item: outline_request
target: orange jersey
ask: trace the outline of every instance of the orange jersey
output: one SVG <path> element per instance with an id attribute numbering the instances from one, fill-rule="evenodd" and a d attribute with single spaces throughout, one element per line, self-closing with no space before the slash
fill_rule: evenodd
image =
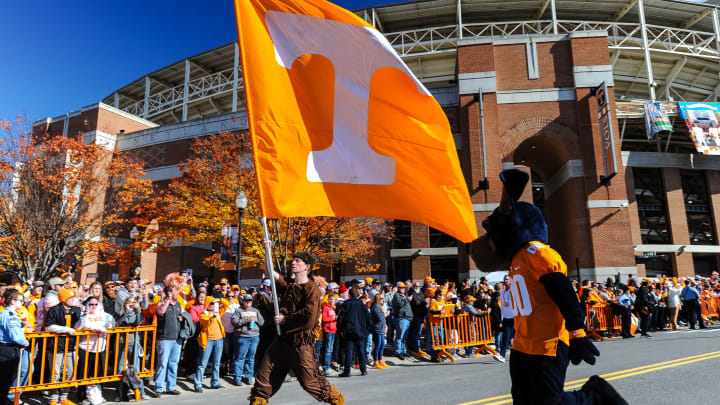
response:
<path id="1" fill-rule="evenodd" d="M 569 335 L 565 327 L 565 322 L 556 304 L 550 297 L 540 279 L 545 274 L 557 272 L 567 275 L 567 266 L 557 252 L 541 242 L 533 241 L 527 245 L 513 257 L 511 267 L 509 272 L 514 315 L 515 334 L 512 349 L 528 354 L 537 355 L 555 356 L 559 339 L 569 346 Z"/>
<path id="2" fill-rule="evenodd" d="M 604 301 L 595 290 L 591 289 L 590 292 L 588 300 L 589 303 L 595 303 L 595 304 L 599 303 L 603 303 Z"/>

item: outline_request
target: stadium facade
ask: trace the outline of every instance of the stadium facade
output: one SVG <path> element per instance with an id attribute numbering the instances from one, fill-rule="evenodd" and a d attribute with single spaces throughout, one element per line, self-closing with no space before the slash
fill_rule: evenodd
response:
<path id="1" fill-rule="evenodd" d="M 682 276 L 708 273 L 718 268 L 720 224 L 720 156 L 702 154 L 677 110 L 677 102 L 716 102 L 720 96 L 720 24 L 715 0 L 700 3 L 658 0 L 576 1 L 554 0 L 440 0 L 397 4 L 357 10 L 356 14 L 384 33 L 399 55 L 442 105 L 450 122 L 479 224 L 498 204 L 502 188 L 497 176 L 503 168 L 518 167 L 532 174 L 532 185 L 524 198 L 541 206 L 549 224 L 550 242 L 566 259 L 571 277 L 602 279 L 619 274 L 664 274 Z M 186 158 L 192 139 L 223 130 L 246 131 L 242 75 L 236 41 L 183 60 L 146 75 L 103 98 L 101 102 L 66 115 L 33 123 L 36 130 L 66 135 L 82 132 L 88 141 L 108 142 L 144 160 L 149 178 L 162 183 L 180 174 L 177 164 Z M 396 221 L 396 237 L 380 257 L 380 279 L 419 279 L 427 275 L 452 279 L 478 275 L 488 269 L 468 258 L 466 247 L 450 237 L 421 224 Z M 211 245 L 177 246 L 167 253 L 142 252 L 143 275 L 153 280 L 184 267 L 202 268 L 201 261 L 210 254 Z M 643 103 L 658 102 L 666 111 L 674 130 L 648 136 Z M 81 279 L 106 278 L 124 268 L 84 268 Z M 340 271 L 343 279 L 357 277 L 347 265 Z M 259 274 L 251 272 L 245 276 L 253 283 Z"/>

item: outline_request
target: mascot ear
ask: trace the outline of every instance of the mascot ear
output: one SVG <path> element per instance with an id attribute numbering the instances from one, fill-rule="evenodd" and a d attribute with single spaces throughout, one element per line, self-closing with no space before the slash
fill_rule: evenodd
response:
<path id="1" fill-rule="evenodd" d="M 500 178 L 504 185 L 504 189 L 512 200 L 514 202 L 518 201 L 522 195 L 523 191 L 529 180 L 529 175 L 521 170 L 515 169 L 510 169 L 500 172 Z"/>

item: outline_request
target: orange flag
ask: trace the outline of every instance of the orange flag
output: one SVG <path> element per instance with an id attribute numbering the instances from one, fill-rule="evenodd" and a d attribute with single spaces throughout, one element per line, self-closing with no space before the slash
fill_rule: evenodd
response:
<path id="1" fill-rule="evenodd" d="M 383 35 L 351 12 L 322 0 L 235 0 L 249 123 L 263 215 L 267 217 L 314 216 L 380 217 L 409 220 L 424 223 L 466 242 L 477 238 L 477 226 L 449 124 L 441 107 L 396 54 Z"/>

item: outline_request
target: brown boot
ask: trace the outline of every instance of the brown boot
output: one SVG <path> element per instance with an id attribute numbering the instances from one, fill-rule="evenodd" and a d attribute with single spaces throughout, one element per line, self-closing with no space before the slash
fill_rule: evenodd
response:
<path id="1" fill-rule="evenodd" d="M 333 405 L 343 405 L 345 404 L 344 399 L 344 395 L 338 390 L 336 386 L 331 386 L 330 400 L 331 400 L 330 404 Z"/>
<path id="2" fill-rule="evenodd" d="M 248 399 L 250 399 L 250 404 L 248 405 L 267 405 L 268 403 L 269 402 L 265 399 L 257 396 L 252 396 Z"/>

